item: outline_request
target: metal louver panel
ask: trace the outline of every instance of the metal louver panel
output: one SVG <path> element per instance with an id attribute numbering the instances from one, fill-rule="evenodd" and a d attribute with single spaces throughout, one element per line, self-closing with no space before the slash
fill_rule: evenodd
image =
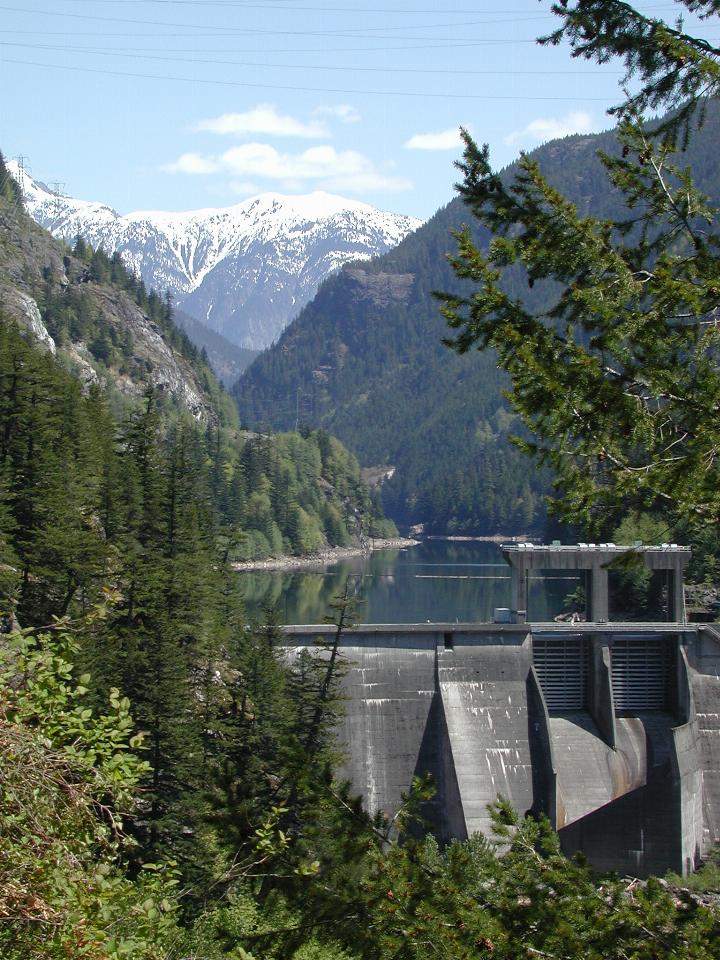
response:
<path id="1" fill-rule="evenodd" d="M 554 638 L 533 636 L 533 661 L 548 709 L 555 712 L 582 710 L 586 708 L 589 648 L 587 642 L 581 637 Z"/>
<path id="2" fill-rule="evenodd" d="M 612 686 L 616 712 L 636 712 L 668 709 L 670 672 L 672 661 L 672 645 L 668 638 L 635 636 L 614 638 L 611 650 Z"/>

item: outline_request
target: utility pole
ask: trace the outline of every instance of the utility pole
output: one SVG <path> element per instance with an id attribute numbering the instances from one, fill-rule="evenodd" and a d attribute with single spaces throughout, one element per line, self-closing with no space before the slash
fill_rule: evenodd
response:
<path id="1" fill-rule="evenodd" d="M 25 176 L 26 168 L 29 169 L 29 158 L 21 154 L 15 157 L 15 159 L 18 165 L 18 184 L 23 195 L 25 191 Z"/>
<path id="2" fill-rule="evenodd" d="M 54 199 L 53 200 L 52 210 L 55 218 L 59 216 L 61 208 L 61 198 L 64 194 L 65 182 L 53 181 L 50 185 Z"/>

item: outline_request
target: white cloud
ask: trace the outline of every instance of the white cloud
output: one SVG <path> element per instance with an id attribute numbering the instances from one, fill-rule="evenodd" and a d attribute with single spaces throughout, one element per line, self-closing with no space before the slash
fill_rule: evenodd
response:
<path id="1" fill-rule="evenodd" d="M 359 193 L 372 190 L 402 190 L 409 188 L 409 182 L 401 178 L 386 175 L 377 169 L 369 158 L 354 150 L 339 151 L 330 145 L 318 145 L 296 154 L 282 153 L 269 144 L 251 143 L 228 149 L 218 160 L 233 176 L 245 176 L 300 183 L 309 181 L 317 182 L 326 189 Z"/>
<path id="2" fill-rule="evenodd" d="M 196 153 L 188 152 L 182 154 L 175 162 L 161 166 L 162 171 L 172 173 L 201 174 L 207 174 L 219 172 L 221 168 L 216 159 L 211 157 L 203 156 Z"/>
<path id="3" fill-rule="evenodd" d="M 221 155 L 220 161 L 224 168 L 236 176 L 250 175 L 274 179 L 314 179 L 321 178 L 341 167 L 348 170 L 356 169 L 360 166 L 359 155 L 352 151 L 338 153 L 331 145 L 322 145 L 309 148 L 301 153 L 296 154 L 282 153 L 269 144 L 249 143 L 231 148 Z"/>
<path id="4" fill-rule="evenodd" d="M 561 118 L 537 118 L 527 125 L 524 129 L 513 132 L 505 137 L 505 143 L 512 144 L 523 142 L 543 142 L 577 133 L 591 133 L 593 125 L 591 115 L 584 111 L 574 111 Z"/>
<path id="5" fill-rule="evenodd" d="M 408 179 L 392 175 L 378 169 L 368 157 L 354 150 L 337 151 L 331 144 L 314 146 L 298 153 L 284 153 L 267 143 L 252 142 L 232 147 L 217 156 L 203 156 L 196 154 L 185 154 L 177 161 L 164 167 L 165 171 L 191 173 L 224 172 L 241 184 L 257 179 L 274 181 L 287 189 L 300 190 L 309 188 L 319 188 L 331 191 L 362 194 L 366 192 L 381 191 L 395 192 L 410 189 L 413 185 Z"/>
<path id="6" fill-rule="evenodd" d="M 326 124 L 315 119 L 307 123 L 286 114 L 278 113 L 273 104 L 260 104 L 251 110 L 243 113 L 226 113 L 214 118 L 202 120 L 196 123 L 193 128 L 196 132 L 205 131 L 225 135 L 266 134 L 264 135 L 319 139 L 329 137 L 329 131 Z"/>
<path id="7" fill-rule="evenodd" d="M 354 106 L 345 104 L 330 106 L 321 106 L 316 108 L 313 112 L 313 116 L 325 116 L 336 119 L 344 123 L 354 123 L 360 121 L 360 113 Z"/>
<path id="8" fill-rule="evenodd" d="M 431 151 L 441 151 L 457 149 L 462 146 L 462 140 L 459 132 L 459 128 L 451 128 L 440 132 L 419 134 L 413 135 L 410 139 L 405 142 L 404 147 L 408 149 Z"/>

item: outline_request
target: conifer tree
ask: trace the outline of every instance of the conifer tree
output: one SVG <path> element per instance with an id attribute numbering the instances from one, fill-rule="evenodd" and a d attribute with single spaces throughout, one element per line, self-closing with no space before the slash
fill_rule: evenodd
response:
<path id="1" fill-rule="evenodd" d="M 278 804 L 278 789 L 288 775 L 288 766 L 293 760 L 292 706 L 288 694 L 288 678 L 280 647 L 283 636 L 276 612 L 270 607 L 265 611 L 262 624 L 245 630 L 238 624 L 229 639 L 231 653 L 227 660 L 224 689 L 215 693 L 224 697 L 223 713 L 219 725 L 219 747 L 217 753 L 217 776 L 211 790 L 211 819 L 218 827 L 229 855 L 243 860 L 256 842 L 256 834 L 273 806 Z"/>
<path id="2" fill-rule="evenodd" d="M 88 420 L 88 408 L 75 381 L 57 367 L 53 359 L 27 345 L 13 324 L 1 322 L 0 327 L 0 481 L 4 490 L 4 534 L 15 559 L 21 582 L 18 596 L 20 621 L 31 625 L 47 622 L 52 615 L 64 615 L 77 597 L 83 603 L 92 602 L 93 592 L 98 590 L 104 576 L 107 548 L 96 520 L 98 485 L 96 450 L 99 434 L 107 422 Z"/>
<path id="3" fill-rule="evenodd" d="M 679 151 L 702 118 L 704 98 L 720 94 L 720 49 L 614 0 L 576 0 L 552 5 L 563 25 L 546 42 L 570 41 L 575 56 L 606 62 L 616 55 L 624 59 L 629 79 L 639 81 L 639 91 L 618 107 L 620 155 L 600 155 L 610 181 L 623 194 L 628 211 L 622 219 L 605 220 L 581 215 L 573 204 L 550 185 L 530 156 L 520 159 L 520 174 L 509 184 L 491 169 L 488 147 L 478 148 L 466 134 L 460 193 L 473 213 L 495 235 L 487 255 L 480 253 L 467 231 L 458 235 L 458 253 L 452 263 L 459 278 L 475 284 L 470 296 L 442 295 L 443 311 L 456 335 L 448 341 L 458 352 L 493 347 L 512 380 L 512 404 L 535 436 L 518 444 L 553 468 L 561 494 L 554 506 L 566 517 L 598 533 L 630 506 L 663 511 L 694 529 L 720 521 L 720 437 L 717 428 L 720 405 L 720 373 L 717 368 L 720 243 L 713 209 L 694 186 Z M 532 311 L 505 292 L 500 281 L 507 269 L 523 268 L 528 287 L 538 286 L 543 291 L 543 307 Z M 679 107 L 667 123 L 647 123 L 640 111 L 661 106 Z M 713 21 L 717 18 L 717 5 L 709 0 L 683 0 L 685 7 Z"/>

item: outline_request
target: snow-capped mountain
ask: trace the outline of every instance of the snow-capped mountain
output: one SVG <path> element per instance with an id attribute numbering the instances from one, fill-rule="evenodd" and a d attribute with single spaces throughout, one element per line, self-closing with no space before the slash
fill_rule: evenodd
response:
<path id="1" fill-rule="evenodd" d="M 107 205 L 56 194 L 9 162 L 8 167 L 22 186 L 27 210 L 36 222 L 71 244 L 78 235 L 109 253 L 119 251 L 125 263 L 141 276 L 149 288 L 171 291 L 178 307 L 243 348 L 261 349 L 273 342 L 288 323 L 313 296 L 322 281 L 345 262 L 377 256 L 396 245 L 422 222 L 415 218 L 378 211 L 370 205 L 321 192 L 298 197 L 265 193 L 228 208 L 198 210 L 180 213 L 147 211 L 121 215 Z"/>

